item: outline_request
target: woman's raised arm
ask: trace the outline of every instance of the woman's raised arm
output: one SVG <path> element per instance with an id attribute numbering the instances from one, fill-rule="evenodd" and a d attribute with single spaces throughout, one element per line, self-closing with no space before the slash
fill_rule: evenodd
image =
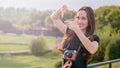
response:
<path id="1" fill-rule="evenodd" d="M 66 33 L 66 29 L 67 27 L 61 20 L 62 17 L 63 19 L 64 13 L 68 11 L 68 9 L 66 5 L 63 5 L 63 6 L 52 13 L 51 16 L 50 16 L 53 22 L 58 29 L 64 34 Z"/>

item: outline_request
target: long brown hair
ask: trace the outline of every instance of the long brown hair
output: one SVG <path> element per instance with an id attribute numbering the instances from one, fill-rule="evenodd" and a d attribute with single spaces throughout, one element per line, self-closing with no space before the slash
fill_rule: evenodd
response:
<path id="1" fill-rule="evenodd" d="M 78 12 L 82 10 L 84 10 L 87 14 L 88 22 L 88 26 L 86 30 L 86 36 L 89 37 L 89 38 L 92 42 L 93 38 L 92 36 L 95 32 L 95 20 L 94 13 L 92 9 L 92 8 L 85 6 L 83 7 L 82 8 L 78 10 Z M 65 34 L 62 40 L 61 44 L 61 48 L 58 49 L 63 52 L 64 52 L 66 46 L 76 37 L 77 37 L 75 33 L 73 33 L 75 32 L 71 30 L 70 32 Z M 83 58 L 87 60 L 91 58 L 92 55 L 84 48 L 85 49 L 83 54 Z"/>
<path id="2" fill-rule="evenodd" d="M 87 31 L 87 36 L 93 35 L 96 29 L 95 22 L 95 18 L 93 9 L 90 7 L 85 6 L 83 7 L 82 8 L 78 10 L 78 12 L 82 10 L 86 11 L 88 20 L 88 25 L 87 30 L 86 33 Z"/>

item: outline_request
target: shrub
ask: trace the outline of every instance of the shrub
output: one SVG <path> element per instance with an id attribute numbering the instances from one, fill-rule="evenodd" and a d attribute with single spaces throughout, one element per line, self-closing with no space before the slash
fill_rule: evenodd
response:
<path id="1" fill-rule="evenodd" d="M 43 37 L 39 37 L 33 40 L 30 48 L 33 55 L 39 56 L 44 54 L 45 52 L 45 48 L 46 44 L 44 38 Z"/>
<path id="2" fill-rule="evenodd" d="M 55 68 L 61 68 L 62 64 L 62 61 L 58 61 L 55 65 Z"/>
<path id="3" fill-rule="evenodd" d="M 109 42 L 110 42 L 110 38 L 109 34 L 105 34 L 107 33 L 100 35 L 99 38 L 100 36 L 100 41 L 98 51 L 97 50 L 96 54 L 93 55 L 93 60 L 91 62 L 93 63 L 100 62 L 104 61 L 104 59 L 106 48 Z"/>
<path id="4" fill-rule="evenodd" d="M 114 32 L 113 31 L 109 23 L 108 25 L 103 27 L 103 29 L 102 29 L 97 32 L 100 39 L 99 47 L 97 52 L 96 53 L 93 57 L 93 58 L 92 62 L 96 62 L 94 63 L 99 62 L 105 61 L 104 60 L 106 48 L 109 44 L 109 41 L 110 43 L 112 39 L 113 40 L 111 37 L 112 34 L 110 34 Z"/>
<path id="5" fill-rule="evenodd" d="M 105 59 L 106 60 L 111 60 L 115 59 L 120 58 L 120 38 L 118 37 L 116 38 L 114 38 L 109 44 L 106 48 Z"/>

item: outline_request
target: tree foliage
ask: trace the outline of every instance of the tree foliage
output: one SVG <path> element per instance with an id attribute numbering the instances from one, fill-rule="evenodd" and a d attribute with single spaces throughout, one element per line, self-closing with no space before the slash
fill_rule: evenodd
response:
<path id="1" fill-rule="evenodd" d="M 109 21 L 112 27 L 113 28 L 119 30 L 120 30 L 120 7 L 118 8 L 114 8 L 114 10 L 112 10 L 106 17 L 106 21 L 107 19 L 108 23 Z"/>
<path id="2" fill-rule="evenodd" d="M 101 7 L 95 10 L 95 18 L 97 23 L 97 27 L 98 29 L 102 29 L 102 28 L 110 23 L 111 23 L 112 26 L 114 24 L 112 23 L 114 19 L 115 20 L 119 23 L 119 18 L 120 14 L 119 16 L 120 9 L 119 11 L 120 7 L 118 6 L 103 6 L 105 7 Z M 116 11 L 117 11 L 117 12 L 116 13 Z M 115 15 L 114 16 L 114 14 L 115 14 Z M 112 18 L 113 17 L 115 18 Z"/>
<path id="3" fill-rule="evenodd" d="M 109 57 L 113 57 L 113 52 L 113 51 L 118 52 L 116 51 L 119 46 L 120 46 L 119 43 L 116 42 L 120 40 L 116 39 L 119 38 L 120 32 L 119 25 L 120 27 L 119 23 L 120 25 L 120 13 L 119 15 L 120 10 L 118 10 L 120 7 L 118 6 L 103 6 L 105 7 L 101 7 L 95 10 L 96 19 L 97 27 L 97 34 L 99 35 L 100 39 L 99 48 L 93 59 L 93 62 L 99 62 L 101 61 L 113 59 L 113 58 L 111 58 Z M 114 54 L 115 55 L 117 55 L 116 59 L 117 58 L 120 56 L 118 53 L 116 53 Z M 113 47 L 114 49 L 111 48 Z M 116 31 L 117 29 L 117 33 Z M 119 50 L 117 51 L 119 52 Z M 115 58 L 114 56 L 114 58 L 114 60 Z"/>
<path id="4" fill-rule="evenodd" d="M 119 35 L 120 37 L 120 33 L 116 35 L 111 37 L 113 40 L 111 40 L 106 48 L 105 57 L 104 56 L 105 60 L 111 60 L 120 58 L 120 40 Z"/>

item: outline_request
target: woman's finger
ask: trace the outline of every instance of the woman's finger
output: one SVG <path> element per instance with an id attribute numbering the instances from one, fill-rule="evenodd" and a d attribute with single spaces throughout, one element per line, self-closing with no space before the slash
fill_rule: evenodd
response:
<path id="1" fill-rule="evenodd" d="M 68 9 L 66 5 L 63 5 L 61 9 L 61 18 L 63 18 L 65 13 L 66 13 Z"/>

